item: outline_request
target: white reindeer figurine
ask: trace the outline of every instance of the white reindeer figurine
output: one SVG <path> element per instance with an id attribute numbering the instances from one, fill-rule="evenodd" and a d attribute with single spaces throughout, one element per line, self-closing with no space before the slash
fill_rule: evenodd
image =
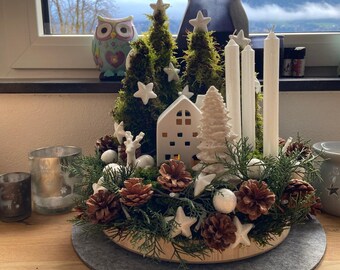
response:
<path id="1" fill-rule="evenodd" d="M 126 145 L 127 162 L 127 166 L 135 166 L 136 164 L 136 158 L 135 153 L 137 148 L 138 149 L 141 145 L 139 142 L 142 140 L 145 134 L 142 132 L 138 133 L 140 134 L 136 136 L 135 140 L 133 140 L 133 136 L 130 131 L 126 131 L 125 134 L 126 141 L 124 141 L 125 147 Z"/>

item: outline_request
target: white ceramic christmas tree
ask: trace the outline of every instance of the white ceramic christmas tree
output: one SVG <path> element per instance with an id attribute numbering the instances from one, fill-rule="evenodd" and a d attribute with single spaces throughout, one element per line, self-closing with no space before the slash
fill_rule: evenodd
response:
<path id="1" fill-rule="evenodd" d="M 223 165 L 217 163 L 219 158 L 217 157 L 227 159 L 226 150 L 227 150 L 226 141 L 232 141 L 237 137 L 231 131 L 231 126 L 229 123 L 230 117 L 228 116 L 228 112 L 223 102 L 223 98 L 216 88 L 212 85 L 205 95 L 201 109 L 202 115 L 199 127 L 199 133 L 198 138 L 201 142 L 197 148 L 201 151 L 196 155 L 201 162 L 193 168 L 199 170 L 204 164 L 212 164 L 203 168 L 203 172 L 208 173 L 213 173 L 217 174 L 224 171 Z"/>

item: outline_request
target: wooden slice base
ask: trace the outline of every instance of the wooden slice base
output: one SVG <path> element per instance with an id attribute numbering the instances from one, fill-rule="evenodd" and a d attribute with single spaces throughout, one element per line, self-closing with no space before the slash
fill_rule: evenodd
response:
<path id="1" fill-rule="evenodd" d="M 222 263 L 236 261 L 245 259 L 256 256 L 262 254 L 271 250 L 283 242 L 289 234 L 290 228 L 287 228 L 279 237 L 275 237 L 270 243 L 264 247 L 259 247 L 256 243 L 252 241 L 250 246 L 240 246 L 233 249 L 227 249 L 223 252 L 213 251 L 209 255 L 204 257 L 204 260 L 186 255 L 181 255 L 182 259 L 186 260 L 186 263 L 193 264 L 203 264 Z M 104 232 L 114 243 L 127 250 L 140 255 L 145 256 L 138 249 L 138 244 L 134 245 L 130 243 L 130 238 L 120 239 L 113 237 L 111 232 L 108 230 Z M 174 250 L 171 244 L 161 239 L 160 244 L 165 254 L 160 254 L 160 259 L 164 261 L 173 262 L 179 262 L 177 258 L 173 256 Z"/>

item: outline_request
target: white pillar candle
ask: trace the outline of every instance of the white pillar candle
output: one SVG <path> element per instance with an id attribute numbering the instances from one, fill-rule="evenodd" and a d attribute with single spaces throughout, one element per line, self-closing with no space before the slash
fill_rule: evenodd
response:
<path id="1" fill-rule="evenodd" d="M 241 117 L 240 94 L 240 58 L 239 45 L 235 41 L 231 39 L 228 43 L 225 48 L 225 68 L 226 90 L 226 98 L 227 108 L 229 111 L 229 115 L 231 119 L 230 123 L 232 127 L 232 132 L 238 137 L 235 139 L 239 140 L 241 136 Z"/>
<path id="2" fill-rule="evenodd" d="M 255 131 L 255 53 L 251 46 L 247 45 L 241 53 L 242 65 L 241 63 L 242 73 L 241 71 L 242 77 L 242 137 L 248 137 L 248 143 L 255 149 L 256 138 Z"/>
<path id="3" fill-rule="evenodd" d="M 279 50 L 280 44 L 279 39 L 272 30 L 264 41 L 264 74 L 263 83 L 264 87 L 263 100 L 263 152 L 264 156 L 270 156 L 277 157 L 279 148 L 278 144 L 279 142 Z"/>

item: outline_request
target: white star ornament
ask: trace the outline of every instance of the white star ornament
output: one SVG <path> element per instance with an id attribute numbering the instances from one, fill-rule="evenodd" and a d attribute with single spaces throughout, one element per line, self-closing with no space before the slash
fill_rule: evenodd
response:
<path id="1" fill-rule="evenodd" d="M 193 19 L 189 20 L 189 23 L 194 27 L 193 32 L 196 32 L 200 30 L 204 32 L 208 32 L 208 28 L 207 26 L 211 19 L 210 17 L 204 17 L 202 12 L 200 11 L 199 10 L 195 19 Z"/>
<path id="2" fill-rule="evenodd" d="M 179 76 L 178 74 L 180 70 L 174 67 L 175 66 L 171 63 L 170 62 L 169 67 L 166 67 L 163 69 L 164 71 L 168 76 L 168 82 L 171 82 L 172 80 L 177 81 L 179 80 Z"/>
<path id="3" fill-rule="evenodd" d="M 119 124 L 116 122 L 114 122 L 114 131 L 115 129 L 113 136 L 116 137 L 119 143 L 122 144 L 123 140 L 123 139 L 125 136 L 124 124 L 122 120 Z"/>
<path id="4" fill-rule="evenodd" d="M 181 234 L 182 235 L 188 238 L 192 237 L 191 229 L 190 228 L 197 220 L 198 219 L 194 217 L 190 217 L 186 216 L 182 207 L 178 207 L 176 211 L 176 213 L 175 217 L 171 216 L 172 217 L 167 217 L 164 219 L 168 222 L 174 218 L 176 223 L 172 229 L 170 233 L 172 238 L 173 238 Z"/>
<path id="5" fill-rule="evenodd" d="M 162 0 L 157 0 L 157 3 L 151 3 L 150 6 L 154 11 L 153 15 L 154 15 L 159 11 L 165 11 L 168 7 L 169 9 L 170 4 L 166 3 L 165 5 Z"/>
<path id="6" fill-rule="evenodd" d="M 241 48 L 242 49 L 243 49 L 248 45 L 249 45 L 251 40 L 245 37 L 244 34 L 243 30 L 241 29 L 237 35 L 229 35 L 229 39 L 233 39 Z"/>
<path id="7" fill-rule="evenodd" d="M 245 224 L 241 224 L 241 223 L 236 215 L 233 220 L 234 225 L 236 226 L 237 230 L 235 233 L 236 237 L 236 241 L 229 247 L 232 249 L 236 247 L 240 244 L 242 244 L 248 246 L 250 245 L 250 240 L 248 236 L 249 231 L 254 227 L 254 225 L 249 223 Z"/>
<path id="8" fill-rule="evenodd" d="M 133 96 L 137 98 L 141 98 L 144 105 L 145 105 L 148 103 L 149 99 L 153 99 L 157 97 L 157 95 L 153 92 L 153 88 L 154 84 L 152 83 L 150 83 L 146 85 L 141 82 L 138 82 L 138 91 L 134 93 L 134 95 Z"/>
<path id="9" fill-rule="evenodd" d="M 184 95 L 189 99 L 195 94 L 189 91 L 189 87 L 190 86 L 186 85 L 183 90 L 184 91 L 177 93 L 180 95 L 178 96 L 183 95 Z"/>
<path id="10" fill-rule="evenodd" d="M 200 173 L 196 181 L 195 180 L 194 191 L 194 195 L 195 197 L 199 195 L 204 191 L 207 186 L 211 184 L 212 180 L 216 177 L 216 174 L 210 174 L 206 175 L 202 173 Z"/>

